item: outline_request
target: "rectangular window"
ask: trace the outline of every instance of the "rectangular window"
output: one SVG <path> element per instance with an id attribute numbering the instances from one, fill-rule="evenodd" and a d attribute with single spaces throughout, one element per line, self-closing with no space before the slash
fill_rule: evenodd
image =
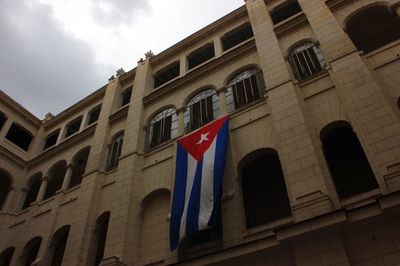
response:
<path id="1" fill-rule="evenodd" d="M 120 106 L 124 106 L 130 103 L 131 96 L 132 92 L 132 86 L 128 88 L 123 91 L 122 96 L 122 105 Z"/>
<path id="2" fill-rule="evenodd" d="M 277 24 L 295 15 L 296 14 L 301 12 L 302 10 L 300 6 L 297 1 L 288 1 L 278 6 L 271 11 L 271 17 L 274 24 Z"/>
<path id="3" fill-rule="evenodd" d="M 31 142 L 33 138 L 32 134 L 26 129 L 19 125 L 15 123 L 13 123 L 7 133 L 6 138 L 19 147 L 24 150 L 27 151 Z"/>
<path id="4" fill-rule="evenodd" d="M 223 36 L 221 40 L 222 42 L 223 50 L 225 51 L 237 45 L 237 44 L 241 43 L 250 38 L 253 37 L 253 32 L 250 24 L 246 22 L 246 24 L 239 27 L 229 32 Z"/>
<path id="5" fill-rule="evenodd" d="M 0 113 L 0 130 L 1 130 L 7 120 L 7 118 L 1 111 Z"/>
<path id="6" fill-rule="evenodd" d="M 188 61 L 188 68 L 191 69 L 214 57 L 215 56 L 214 45 L 215 44 L 211 43 L 203 46 L 194 51 L 189 55 L 187 59 Z"/>
<path id="7" fill-rule="evenodd" d="M 91 111 L 90 112 L 89 114 L 88 125 L 90 125 L 94 123 L 98 120 L 101 109 L 101 105 L 97 107 Z"/>
<path id="8" fill-rule="evenodd" d="M 66 138 L 70 136 L 79 131 L 81 124 L 82 120 L 82 116 L 77 119 L 69 123 L 66 128 L 65 138 Z"/>
<path id="9" fill-rule="evenodd" d="M 156 88 L 169 81 L 173 79 L 178 76 L 179 76 L 180 72 L 180 62 L 178 61 L 169 65 L 163 69 L 157 72 L 154 76 L 154 88 Z"/>
<path id="10" fill-rule="evenodd" d="M 115 137 L 112 142 L 107 165 L 107 169 L 110 170 L 115 168 L 118 166 L 119 158 L 121 154 L 123 141 L 123 135 L 118 135 L 120 136 Z"/>
<path id="11" fill-rule="evenodd" d="M 57 130 L 47 135 L 46 139 L 45 140 L 45 144 L 43 150 L 45 150 L 55 145 L 57 141 L 60 131 L 60 129 L 57 129 Z"/>

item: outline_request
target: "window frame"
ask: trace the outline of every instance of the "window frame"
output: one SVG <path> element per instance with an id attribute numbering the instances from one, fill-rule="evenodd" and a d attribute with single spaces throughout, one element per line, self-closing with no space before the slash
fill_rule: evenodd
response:
<path id="1" fill-rule="evenodd" d="M 118 168 L 119 160 L 119 158 L 121 155 L 122 148 L 124 136 L 124 132 L 119 132 L 121 133 L 118 133 L 113 137 L 111 142 L 109 146 L 109 153 L 107 158 L 107 162 L 106 169 L 108 171 Z"/>
<path id="2" fill-rule="evenodd" d="M 149 124 L 146 129 L 146 150 L 148 151 L 152 149 L 156 148 L 165 143 L 177 137 L 178 133 L 178 116 L 175 108 L 171 107 L 165 109 L 154 116 L 151 120 Z M 153 144 L 153 137 L 155 136 L 154 132 L 156 125 L 160 121 L 160 125 L 157 142 Z M 169 133 L 168 132 L 168 125 L 165 124 L 169 121 L 165 121 L 171 117 L 169 128 Z M 168 137 L 164 134 L 169 134 Z"/>

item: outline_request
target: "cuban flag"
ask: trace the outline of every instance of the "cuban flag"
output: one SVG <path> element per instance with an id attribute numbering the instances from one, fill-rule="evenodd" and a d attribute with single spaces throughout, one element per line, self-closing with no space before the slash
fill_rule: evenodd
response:
<path id="1" fill-rule="evenodd" d="M 229 122 L 228 117 L 223 117 L 184 137 L 178 140 L 177 145 L 176 168 L 174 188 L 171 211 L 170 228 L 170 245 L 171 251 L 176 249 L 180 241 L 185 237 L 217 225 L 222 187 L 222 180 L 225 164 L 229 130 Z"/>

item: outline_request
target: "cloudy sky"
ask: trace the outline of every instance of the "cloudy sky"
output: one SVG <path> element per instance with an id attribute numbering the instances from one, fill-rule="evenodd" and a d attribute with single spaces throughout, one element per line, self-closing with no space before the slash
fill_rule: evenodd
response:
<path id="1" fill-rule="evenodd" d="M 156 54 L 244 4 L 244 0 L 83 0 L 0 0 L 0 88 L 41 119 L 48 112 L 57 114 L 105 84 L 110 76 L 120 67 L 129 70 L 136 66 L 136 62 L 150 49 Z"/>

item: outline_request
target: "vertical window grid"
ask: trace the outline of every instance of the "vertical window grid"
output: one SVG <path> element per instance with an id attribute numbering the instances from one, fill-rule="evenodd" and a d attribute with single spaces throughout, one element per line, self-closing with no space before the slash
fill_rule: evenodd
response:
<path id="1" fill-rule="evenodd" d="M 178 118 L 175 109 L 170 108 L 163 111 L 153 118 L 148 126 L 147 147 L 145 148 L 149 149 L 153 148 L 177 136 L 178 124 Z"/>
<path id="2" fill-rule="evenodd" d="M 294 74 L 295 78 L 300 81 L 305 80 L 321 72 L 326 66 L 326 62 L 319 48 L 316 44 L 312 43 L 305 43 L 293 49 L 289 57 L 289 61 L 292 67 Z"/>

